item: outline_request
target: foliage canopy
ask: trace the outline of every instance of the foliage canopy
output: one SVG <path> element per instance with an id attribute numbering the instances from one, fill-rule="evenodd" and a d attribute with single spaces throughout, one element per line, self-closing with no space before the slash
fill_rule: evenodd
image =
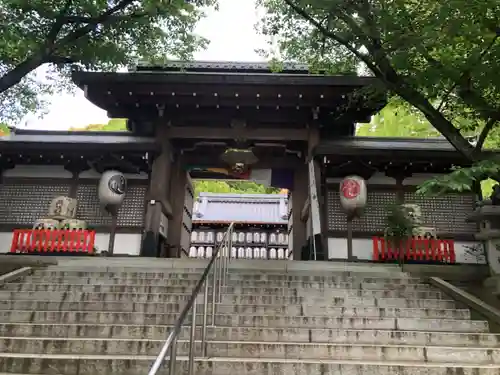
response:
<path id="1" fill-rule="evenodd" d="M 411 105 L 470 162 L 478 162 L 476 168 L 485 167 L 484 172 L 495 172 L 481 161 L 488 157 L 481 151 L 500 121 L 500 57 L 500 3 L 496 0 L 456 0 L 441 2 L 420 0 L 259 0 L 259 4 L 267 10 L 259 25 L 261 32 L 268 36 L 271 44 L 278 47 L 268 57 L 278 59 L 306 62 L 314 68 L 323 67 L 327 73 L 340 73 L 367 72 L 377 78 L 390 93 Z M 477 135 L 475 146 L 468 141 L 471 134 Z M 498 175 L 490 175 L 498 180 Z"/>
<path id="2" fill-rule="evenodd" d="M 170 57 L 189 59 L 197 49 L 206 45 L 206 40 L 194 34 L 194 26 L 203 15 L 201 7 L 217 5 L 214 0 L 47 0 L 0 0 L 0 121 L 16 121 L 28 111 L 40 109 L 44 104 L 40 100 L 41 94 L 49 94 L 58 89 L 69 88 L 67 77 L 72 69 L 113 70 L 132 64 L 140 59 L 157 61 Z M 41 66 L 45 68 L 42 75 L 33 73 Z"/>

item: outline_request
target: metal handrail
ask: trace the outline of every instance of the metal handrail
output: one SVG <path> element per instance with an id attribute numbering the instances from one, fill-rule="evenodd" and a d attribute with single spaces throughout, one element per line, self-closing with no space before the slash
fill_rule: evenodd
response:
<path id="1" fill-rule="evenodd" d="M 194 361 L 195 343 L 197 298 L 204 285 L 203 315 L 201 336 L 202 348 L 202 355 L 206 356 L 207 351 L 206 342 L 206 338 L 208 307 L 208 276 L 213 269 L 212 288 L 212 297 L 211 324 L 215 326 L 215 315 L 217 306 L 222 300 L 222 290 L 227 280 L 227 273 L 230 257 L 229 255 L 232 247 L 232 234 L 235 223 L 231 223 L 224 235 L 222 240 L 215 250 L 210 261 L 193 291 L 190 298 L 176 322 L 173 329 L 168 336 L 160 352 L 147 375 L 156 375 L 164 362 L 168 352 L 170 351 L 169 370 L 169 375 L 175 375 L 176 363 L 176 354 L 177 340 L 182 327 L 190 311 L 192 311 L 192 317 L 189 347 L 188 375 L 192 375 L 194 371 Z"/>

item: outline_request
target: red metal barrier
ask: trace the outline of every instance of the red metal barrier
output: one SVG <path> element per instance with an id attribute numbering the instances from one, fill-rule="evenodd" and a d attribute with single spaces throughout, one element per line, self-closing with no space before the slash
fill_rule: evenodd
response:
<path id="1" fill-rule="evenodd" d="M 432 238 L 418 237 L 413 237 L 406 240 L 402 240 L 399 246 L 383 237 L 373 237 L 373 261 L 388 261 L 402 259 L 405 261 L 417 261 L 455 264 L 455 252 L 453 240 L 444 240 Z"/>
<path id="2" fill-rule="evenodd" d="M 14 230 L 10 253 L 18 253 L 45 252 L 47 253 L 62 252 L 86 253 L 91 254 L 94 252 L 95 231 L 87 230 L 29 230 L 21 229 Z"/>

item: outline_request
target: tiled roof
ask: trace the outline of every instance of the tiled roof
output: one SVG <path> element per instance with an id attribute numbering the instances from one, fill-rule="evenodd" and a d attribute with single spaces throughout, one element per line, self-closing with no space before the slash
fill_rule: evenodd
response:
<path id="1" fill-rule="evenodd" d="M 207 223 L 235 222 L 242 223 L 269 224 L 286 224 L 288 221 L 287 217 L 288 209 L 288 198 L 286 194 L 254 194 L 250 195 L 236 194 L 200 193 L 193 210 L 193 222 L 198 224 Z"/>
<path id="2" fill-rule="evenodd" d="M 254 73 L 259 72 L 271 72 L 273 68 L 272 64 L 265 62 L 222 61 L 190 61 L 171 60 L 158 64 L 152 64 L 145 62 L 139 62 L 136 67 L 132 67 L 131 70 L 142 71 L 174 71 L 179 70 L 197 72 L 209 71 L 230 72 L 250 72 Z M 309 74 L 309 69 L 308 65 L 288 62 L 284 62 L 280 67 L 280 74 L 294 73 Z"/>
<path id="3" fill-rule="evenodd" d="M 43 149 L 57 149 L 60 147 L 75 147 L 79 146 L 84 148 L 103 147 L 112 150 L 122 150 L 126 151 L 130 150 L 143 151 L 154 151 L 158 149 L 158 145 L 153 137 L 146 137 L 136 136 L 129 132 L 99 132 L 77 131 L 57 131 L 17 129 L 6 136 L 0 136 L 0 147 L 4 150 L 14 150 L 18 149 L 24 151 L 27 147 Z"/>

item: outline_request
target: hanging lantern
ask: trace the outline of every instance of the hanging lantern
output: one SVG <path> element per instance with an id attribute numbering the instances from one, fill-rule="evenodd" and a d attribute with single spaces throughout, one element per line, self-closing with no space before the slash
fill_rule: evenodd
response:
<path id="1" fill-rule="evenodd" d="M 352 175 L 346 177 L 341 181 L 340 186 L 340 202 L 343 209 L 347 212 L 348 216 L 359 216 L 366 205 L 367 201 L 367 189 L 366 182 L 363 178 L 359 176 Z"/>
<path id="2" fill-rule="evenodd" d="M 231 166 L 231 169 L 236 173 L 243 173 L 247 169 L 249 165 L 255 164 L 258 160 L 252 150 L 248 149 L 228 149 L 219 157 L 223 162 Z"/>
<path id="3" fill-rule="evenodd" d="M 123 201 L 125 196 L 126 188 L 126 180 L 124 175 L 120 172 L 111 170 L 103 173 L 100 180 L 98 188 L 98 194 L 100 203 L 104 206 L 119 206 Z"/>

